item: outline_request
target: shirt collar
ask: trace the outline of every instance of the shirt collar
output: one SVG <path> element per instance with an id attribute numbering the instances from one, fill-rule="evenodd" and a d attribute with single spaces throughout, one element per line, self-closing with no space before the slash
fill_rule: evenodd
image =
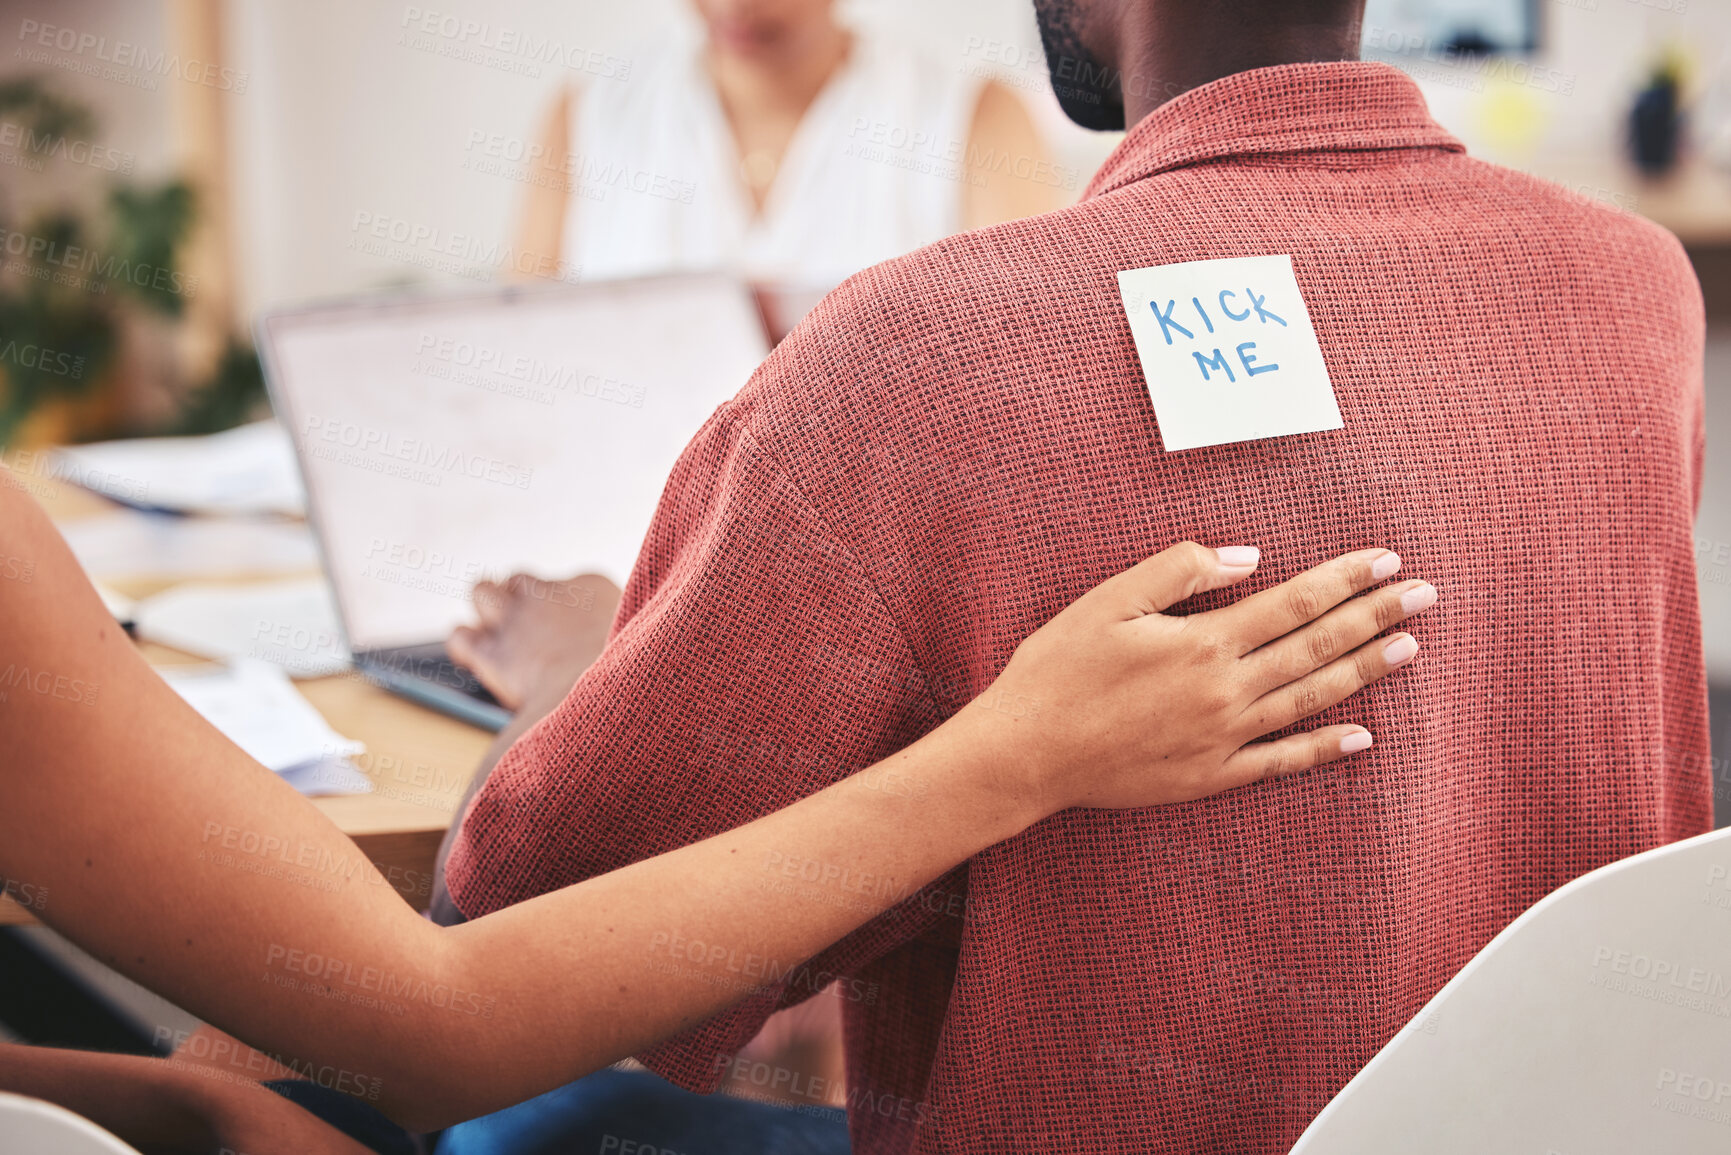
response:
<path id="1" fill-rule="evenodd" d="M 1433 121 L 1418 86 L 1402 72 L 1386 63 L 1340 61 L 1273 66 L 1230 75 L 1185 92 L 1153 110 L 1132 128 L 1091 180 L 1083 198 L 1100 195 L 1157 173 L 1226 157 L 1328 151 L 1369 151 L 1422 147 L 1464 153 L 1465 147 Z"/>

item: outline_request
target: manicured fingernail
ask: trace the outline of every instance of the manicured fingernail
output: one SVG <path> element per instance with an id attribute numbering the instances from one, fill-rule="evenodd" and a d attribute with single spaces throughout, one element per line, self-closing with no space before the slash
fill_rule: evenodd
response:
<path id="1" fill-rule="evenodd" d="M 1401 634 L 1390 640 L 1385 647 L 1384 652 L 1385 662 L 1391 667 L 1396 667 L 1410 660 L 1418 651 L 1418 643 L 1411 635 Z"/>
<path id="2" fill-rule="evenodd" d="M 1392 552 L 1388 552 L 1381 556 L 1373 563 L 1372 570 L 1373 579 L 1382 580 L 1391 576 L 1400 569 L 1401 561 L 1398 555 Z"/>
<path id="3" fill-rule="evenodd" d="M 1373 743 L 1372 735 L 1367 731 L 1356 731 L 1345 736 L 1340 742 L 1340 751 L 1344 754 L 1355 753 L 1369 748 Z"/>
<path id="4" fill-rule="evenodd" d="M 1403 613 L 1407 615 L 1415 614 L 1433 605 L 1438 600 L 1438 593 L 1434 587 L 1427 583 L 1412 588 L 1402 593 L 1399 600 Z"/>
<path id="5" fill-rule="evenodd" d="M 1227 569 L 1241 569 L 1254 567 L 1259 562 L 1260 552 L 1257 547 L 1241 546 L 1232 546 L 1215 549 L 1220 566 Z"/>

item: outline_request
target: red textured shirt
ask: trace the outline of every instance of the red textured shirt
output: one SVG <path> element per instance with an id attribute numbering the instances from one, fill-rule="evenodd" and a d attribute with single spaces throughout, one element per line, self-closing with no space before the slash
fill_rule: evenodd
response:
<path id="1" fill-rule="evenodd" d="M 561 707 L 509 751 L 467 815 L 449 870 L 454 899 L 473 916 L 721 831 L 786 804 L 898 749 L 983 691 L 1022 638 L 1090 586 L 1179 539 L 1260 545 L 1265 563 L 1253 582 L 1194 602 L 1208 609 L 1355 547 L 1390 546 L 1443 596 L 1412 628 L 1424 647 L 1418 661 L 1312 723 L 1363 722 L 1378 745 L 1347 763 L 1189 804 L 1131 812 L 1067 811 L 1000 845 L 779 981 L 792 1001 L 845 974 L 850 1102 L 857 1151 L 1283 1152 L 1334 1092 L 1490 937 L 1542 894 L 1596 866 L 1709 828 L 1705 688 L 1690 526 L 1701 479 L 1703 310 L 1696 280 L 1676 240 L 1650 223 L 1463 154 L 1404 76 L 1383 64 L 1333 63 L 1248 71 L 1183 94 L 1136 125 L 1074 208 L 949 239 L 859 274 L 826 299 L 696 437 L 672 475 L 606 651 Z M 1290 253 L 1344 417 L 1342 430 L 1165 453 L 1114 274 L 1171 261 Z M 658 1049 L 651 1065 L 698 1089 L 777 1005 L 773 991 Z"/>

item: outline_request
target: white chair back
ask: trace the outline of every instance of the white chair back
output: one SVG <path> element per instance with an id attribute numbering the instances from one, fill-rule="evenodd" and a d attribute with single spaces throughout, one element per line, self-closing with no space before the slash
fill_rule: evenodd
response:
<path id="1" fill-rule="evenodd" d="M 1323 1110 L 1292 1149 L 1293 1155 L 1514 1155 L 1692 1155 L 1731 1151 L 1731 828 L 1621 860 L 1563 886 L 1522 914 L 1470 961 Z"/>
<path id="2" fill-rule="evenodd" d="M 64 1108 L 36 1099 L 0 1091 L 0 1155 L 139 1155 L 138 1151 L 84 1118 Z"/>

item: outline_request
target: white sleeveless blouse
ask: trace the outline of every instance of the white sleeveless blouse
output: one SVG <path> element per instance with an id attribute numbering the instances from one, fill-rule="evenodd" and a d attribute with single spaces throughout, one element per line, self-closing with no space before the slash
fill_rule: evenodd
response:
<path id="1" fill-rule="evenodd" d="M 754 215 L 734 139 L 694 37 L 635 55 L 629 80 L 596 79 L 580 95 L 570 172 L 574 187 L 565 222 L 563 259 L 588 279 L 719 268 L 761 282 L 826 289 L 865 267 L 959 231 L 969 132 L 982 81 L 958 69 L 947 69 L 907 48 L 855 32 L 850 54 L 811 105 L 793 135 L 760 214 Z"/>

